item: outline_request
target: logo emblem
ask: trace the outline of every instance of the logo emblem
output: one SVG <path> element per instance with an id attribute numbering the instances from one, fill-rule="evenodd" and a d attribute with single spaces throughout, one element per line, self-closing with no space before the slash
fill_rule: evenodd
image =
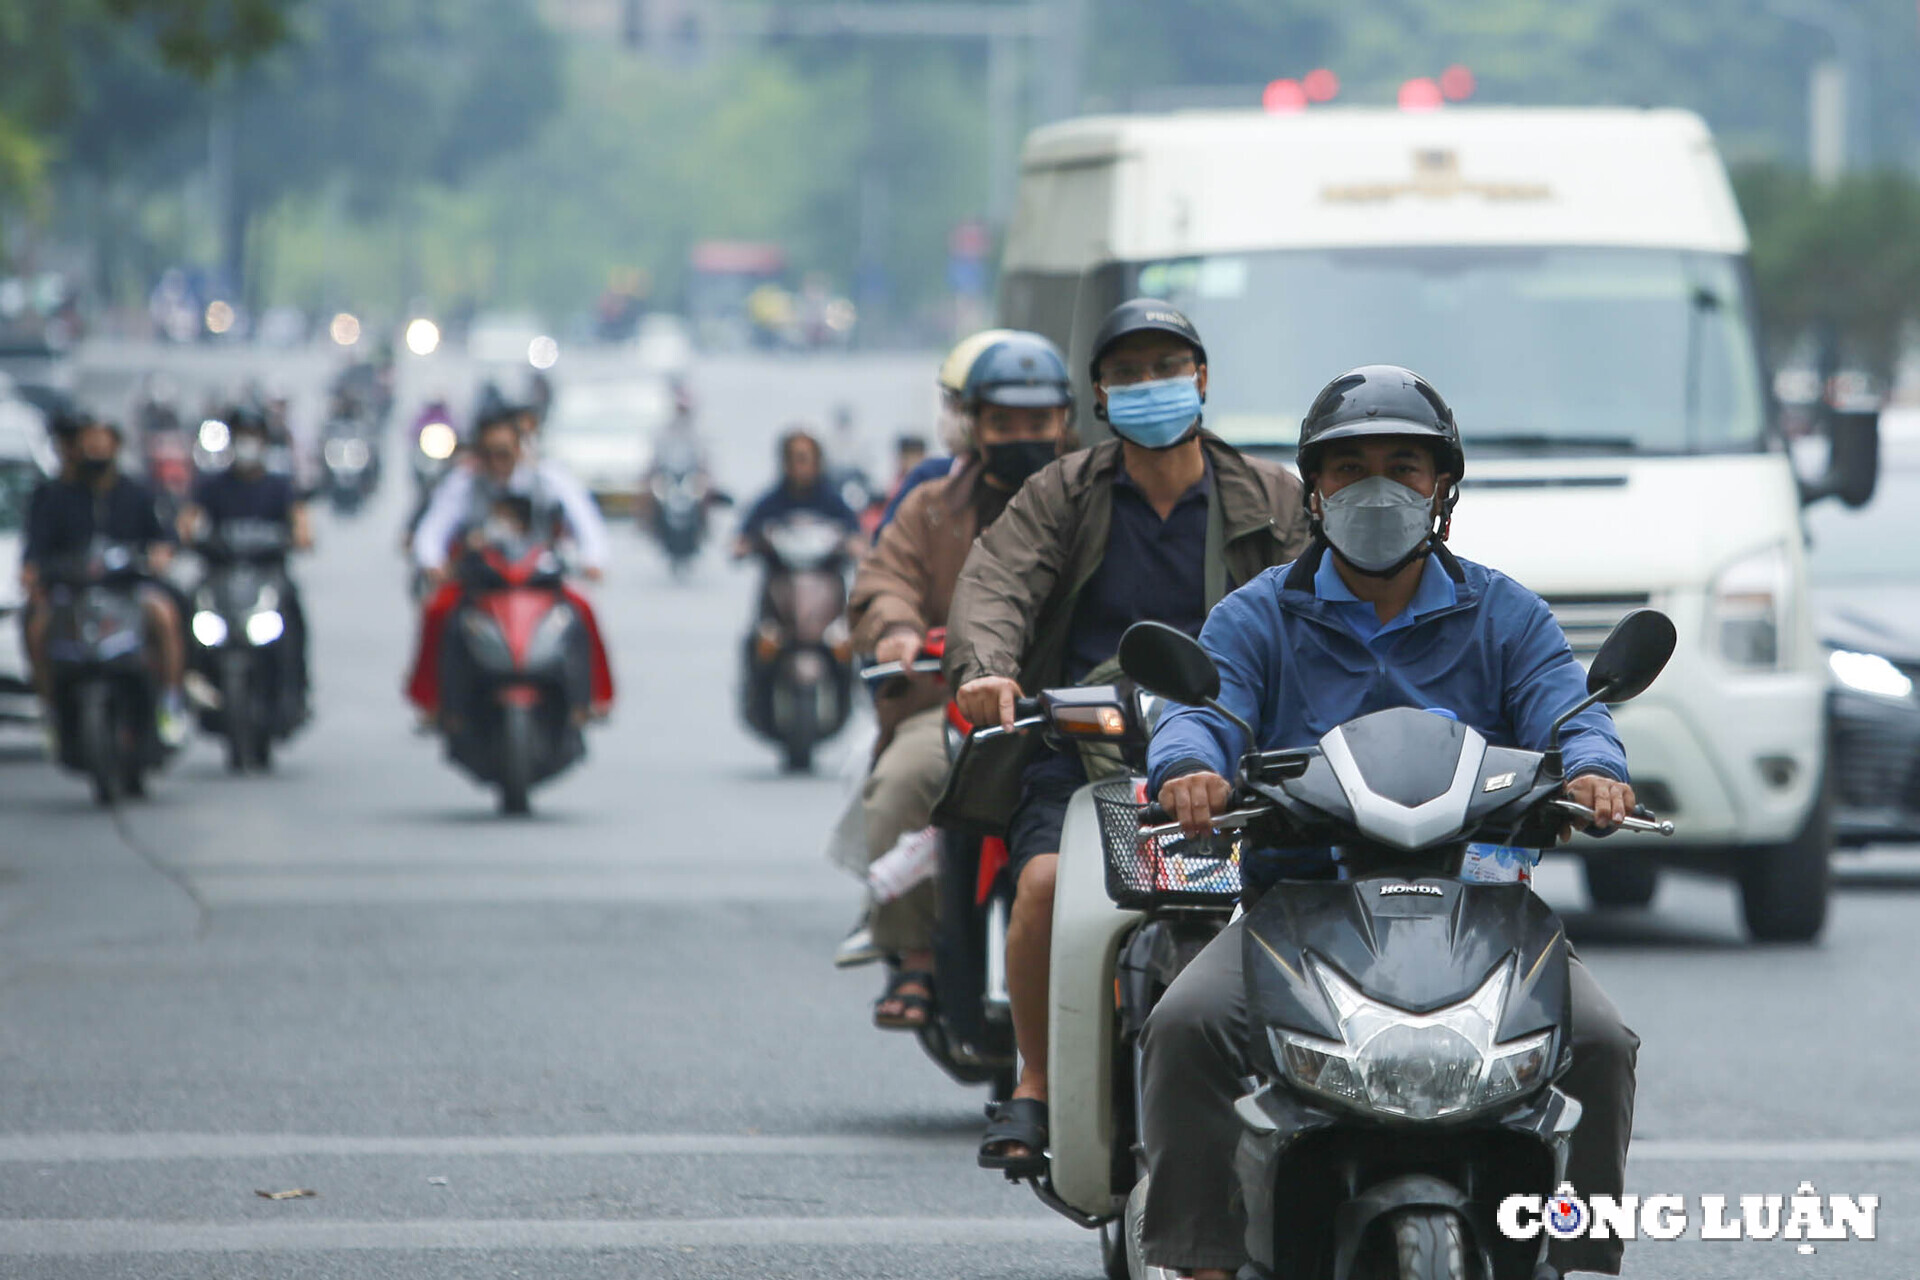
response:
<path id="1" fill-rule="evenodd" d="M 1509 788 L 1515 784 L 1516 778 L 1516 772 L 1507 772 L 1489 777 L 1484 784 L 1483 792 L 1488 793 Z"/>
<path id="2" fill-rule="evenodd" d="M 1444 891 L 1437 886 L 1414 883 L 1391 883 L 1380 886 L 1379 896 L 1389 896 L 1415 894 L 1437 897 L 1444 897 Z"/>
<path id="3" fill-rule="evenodd" d="M 1573 1191 L 1571 1187 L 1563 1184 L 1559 1191 L 1546 1202 L 1546 1229 L 1549 1235 L 1562 1239 L 1570 1239 L 1578 1237 L 1586 1227 L 1588 1212 L 1586 1205 Z"/>

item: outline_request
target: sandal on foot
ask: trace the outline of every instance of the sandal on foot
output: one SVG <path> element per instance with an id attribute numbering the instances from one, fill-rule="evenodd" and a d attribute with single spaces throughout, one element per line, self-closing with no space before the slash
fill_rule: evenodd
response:
<path id="1" fill-rule="evenodd" d="M 1011 1177 L 1037 1176 L 1047 1170 L 1048 1106 L 1046 1102 L 1034 1099 L 1016 1098 L 993 1104 L 987 1110 L 989 1123 L 981 1142 L 978 1157 L 979 1167 L 1004 1171 Z M 1006 1148 L 1016 1145 L 1024 1146 L 1028 1153 L 1018 1156 L 1008 1154 Z"/>
<path id="2" fill-rule="evenodd" d="M 921 971 L 901 970 L 893 973 L 882 996 L 875 1003 L 873 1020 L 876 1027 L 891 1030 L 918 1031 L 930 1022 L 933 1005 L 933 981 L 931 973 Z M 890 1003 L 898 1005 L 900 1012 L 891 1014 L 883 1013 L 881 1008 Z M 921 991 L 909 991 L 902 989 L 911 986 L 919 986 Z"/>

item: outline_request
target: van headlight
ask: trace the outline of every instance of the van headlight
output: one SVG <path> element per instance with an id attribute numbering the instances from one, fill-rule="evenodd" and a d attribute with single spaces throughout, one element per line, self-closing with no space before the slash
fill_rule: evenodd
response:
<path id="1" fill-rule="evenodd" d="M 1418 1121 L 1473 1112 L 1523 1096 L 1546 1082 L 1553 1033 L 1548 1031 L 1503 1043 L 1495 1043 L 1514 964 L 1507 960 L 1468 1000 L 1430 1014 L 1418 1015 L 1369 999 L 1331 967 L 1311 956 L 1308 964 L 1338 1017 L 1342 1038 L 1336 1042 L 1281 1029 L 1269 1030 L 1276 1061 L 1294 1086 L 1356 1108 Z"/>
<path id="2" fill-rule="evenodd" d="M 1750 670 L 1782 670 L 1788 665 L 1791 633 L 1791 564 L 1785 544 L 1776 544 L 1731 563 L 1716 576 L 1710 589 L 1707 634 L 1710 645 L 1724 661 L 1738 668 Z"/>

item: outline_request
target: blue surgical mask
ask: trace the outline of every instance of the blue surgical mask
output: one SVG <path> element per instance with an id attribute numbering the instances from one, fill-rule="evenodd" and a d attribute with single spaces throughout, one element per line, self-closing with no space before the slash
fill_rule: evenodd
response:
<path id="1" fill-rule="evenodd" d="M 1116 433 L 1126 440 L 1147 449 L 1164 449 L 1180 442 L 1200 416 L 1202 405 L 1196 373 L 1185 376 L 1106 388 L 1106 418 Z"/>

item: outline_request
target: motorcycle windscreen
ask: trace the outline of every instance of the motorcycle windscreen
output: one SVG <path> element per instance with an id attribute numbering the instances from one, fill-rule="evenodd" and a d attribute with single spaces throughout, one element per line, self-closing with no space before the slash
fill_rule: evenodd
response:
<path id="1" fill-rule="evenodd" d="M 788 630 L 793 641 L 802 644 L 819 644 L 828 628 L 843 612 L 845 604 L 844 582 L 838 574 L 804 571 L 787 574 L 776 574 L 767 582 L 767 597 L 773 614 Z"/>
<path id="2" fill-rule="evenodd" d="M 1370 999 L 1415 1014 L 1431 1013 L 1468 999 L 1510 955 L 1518 958 L 1497 1037 L 1500 1042 L 1555 1027 L 1566 1030 L 1569 1010 L 1568 946 L 1560 919 L 1525 884 L 1472 884 L 1444 878 L 1371 878 L 1354 881 L 1284 882 L 1265 892 L 1245 920 L 1243 961 L 1253 1027 L 1283 1027 L 1333 1041 L 1341 1038 L 1338 1020 L 1308 957 L 1317 957 Z M 1255 1050 L 1265 1056 L 1264 1036 L 1254 1035 Z"/>

